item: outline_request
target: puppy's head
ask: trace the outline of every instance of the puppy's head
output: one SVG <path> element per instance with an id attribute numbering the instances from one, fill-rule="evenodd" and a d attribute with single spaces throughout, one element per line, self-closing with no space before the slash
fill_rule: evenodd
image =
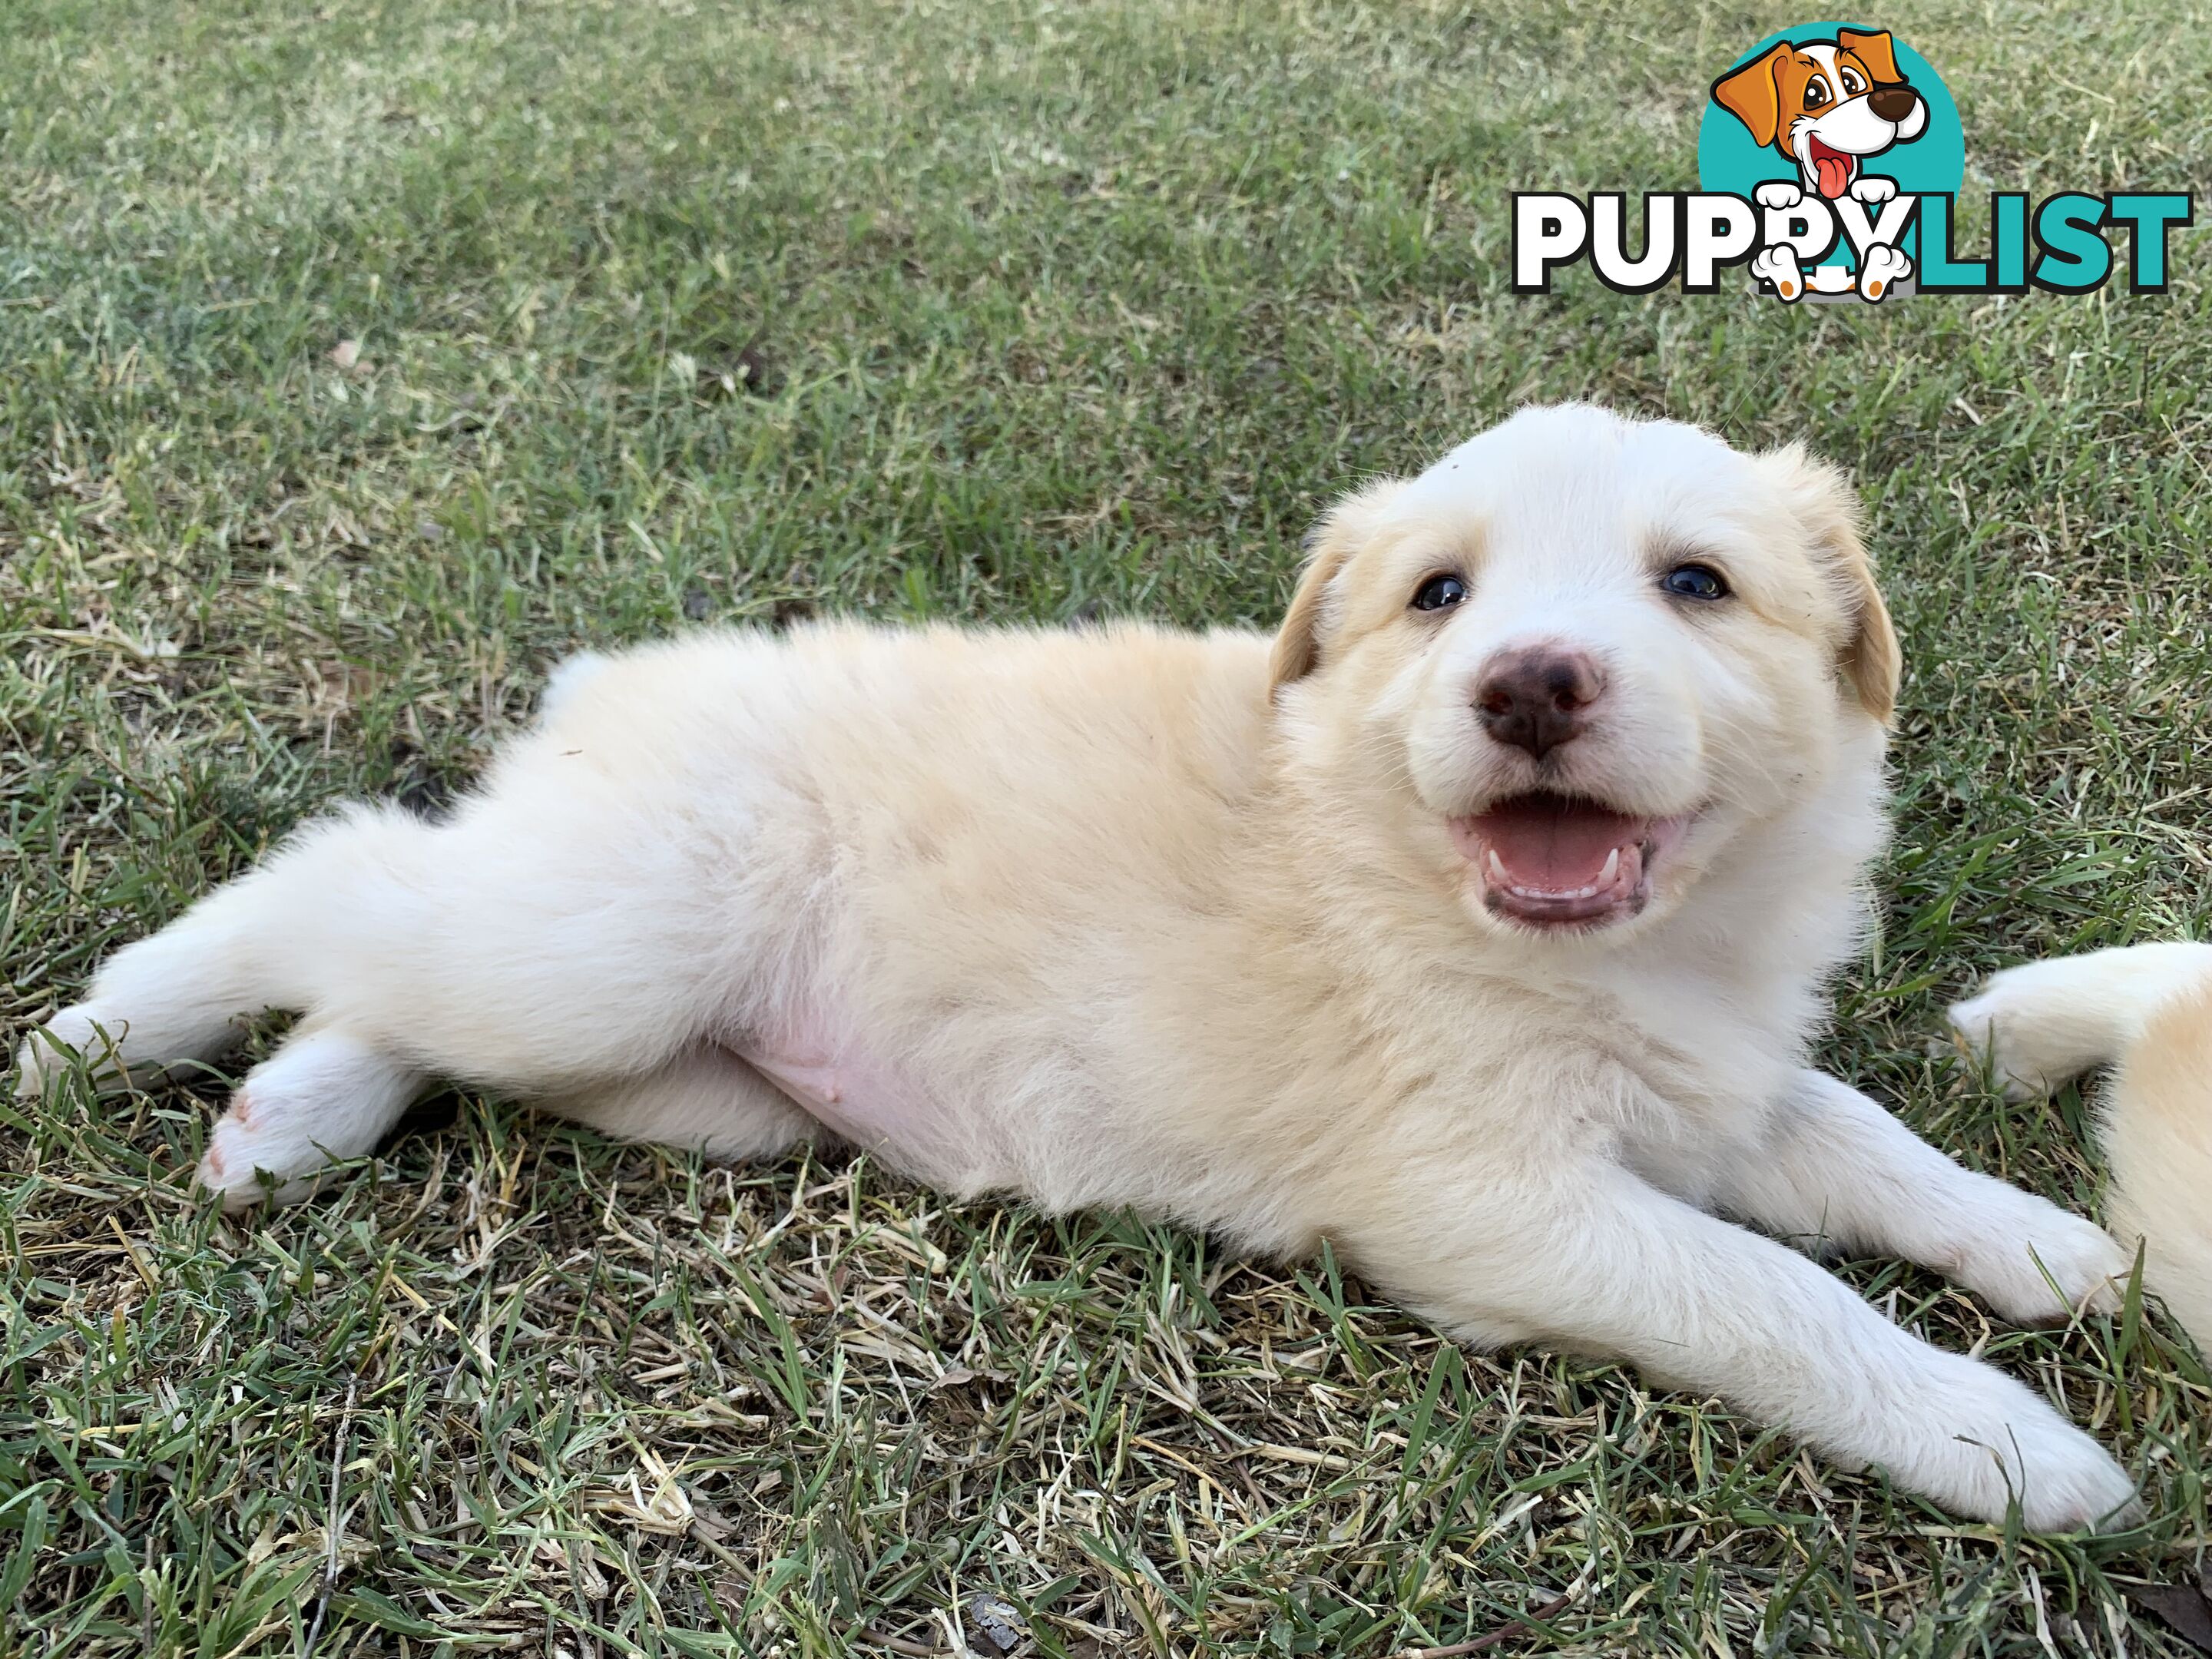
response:
<path id="1" fill-rule="evenodd" d="M 1840 477 L 1794 448 L 1748 458 L 1699 429 L 1670 422 L 1632 422 L 1586 406 L 1529 410 L 1452 452 L 1416 479 L 1371 485 L 1326 516 L 1274 649 L 1275 700 L 1285 726 L 1332 783 L 1375 802 L 1397 842 L 1451 884 L 1484 927 L 1559 937 L 1639 926 L 1681 906 L 1748 828 L 1810 809 L 1845 765 L 1878 776 L 1881 732 L 1894 705 L 1899 653 Z"/>
<path id="2" fill-rule="evenodd" d="M 1715 82 L 1711 96 L 1741 120 L 1762 147 L 1772 147 L 1797 163 L 1803 186 L 1831 199 L 1843 197 L 1858 175 L 1862 160 L 1917 137 L 1927 127 L 1926 101 L 1901 77 L 1889 33 L 1842 30 L 1833 41 L 1783 42 Z"/>

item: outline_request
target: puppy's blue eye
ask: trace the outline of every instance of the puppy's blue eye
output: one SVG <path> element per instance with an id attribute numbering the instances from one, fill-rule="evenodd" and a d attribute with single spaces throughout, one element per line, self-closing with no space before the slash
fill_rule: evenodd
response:
<path id="1" fill-rule="evenodd" d="M 1716 601 L 1727 597 L 1730 591 L 1726 581 L 1718 572 L 1704 564 L 1686 563 L 1671 568 L 1662 577 L 1662 587 L 1669 594 L 1684 599 L 1704 602 Z"/>
<path id="2" fill-rule="evenodd" d="M 1464 601 L 1468 596 L 1468 591 L 1462 580 L 1455 575 L 1443 574 L 1430 578 L 1417 592 L 1413 600 L 1413 608 L 1425 611 L 1432 611 L 1452 607 Z"/>

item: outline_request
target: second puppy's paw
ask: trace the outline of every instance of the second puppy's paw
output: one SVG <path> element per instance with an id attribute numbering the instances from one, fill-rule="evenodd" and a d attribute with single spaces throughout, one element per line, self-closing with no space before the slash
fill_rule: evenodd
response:
<path id="1" fill-rule="evenodd" d="M 2116 1056 L 2106 1050 L 2118 1042 L 2120 1034 L 2094 1030 L 2097 1005 L 2081 980 L 2077 958 L 2058 958 L 2005 969 L 1992 976 L 1975 996 L 1955 1004 L 1946 1012 L 1955 1045 L 1977 1061 L 1985 1059 L 2004 1097 L 2015 1103 L 2043 1098 L 2085 1070 Z"/>

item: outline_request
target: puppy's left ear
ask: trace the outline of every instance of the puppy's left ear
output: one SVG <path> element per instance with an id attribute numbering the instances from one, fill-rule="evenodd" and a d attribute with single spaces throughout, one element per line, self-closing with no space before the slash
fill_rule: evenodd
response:
<path id="1" fill-rule="evenodd" d="M 1876 82 L 1898 83 L 1905 79 L 1899 70 L 1894 53 L 1893 35 L 1887 31 L 1868 33 L 1840 28 L 1837 39 L 1838 48 L 1854 53 L 1866 64 Z"/>
<path id="2" fill-rule="evenodd" d="M 1893 718 L 1901 674 L 1901 650 L 1869 554 L 1860 536 L 1858 503 L 1842 471 L 1809 457 L 1801 446 L 1793 444 L 1760 458 L 1790 501 L 1810 544 L 1846 601 L 1849 631 L 1838 653 L 1838 670 L 1869 714 L 1887 726 Z"/>
<path id="3" fill-rule="evenodd" d="M 1402 487 L 1402 480 L 1390 479 L 1377 482 L 1338 501 L 1304 538 L 1307 559 L 1273 645 L 1271 660 L 1271 696 L 1286 684 L 1303 678 L 1319 666 L 1330 617 L 1330 586 L 1350 558 L 1369 539 L 1385 505 Z"/>

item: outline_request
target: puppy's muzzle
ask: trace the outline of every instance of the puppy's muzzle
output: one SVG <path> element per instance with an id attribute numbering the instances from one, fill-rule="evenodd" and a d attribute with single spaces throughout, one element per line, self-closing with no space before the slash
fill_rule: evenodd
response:
<path id="1" fill-rule="evenodd" d="M 1589 713 L 1603 694 L 1605 679 L 1596 662 L 1584 653 L 1553 647 L 1536 647 L 1504 652 L 1493 658 L 1480 678 L 1473 702 L 1489 737 L 1500 744 L 1521 749 L 1536 761 L 1580 735 L 1589 722 Z"/>
<path id="2" fill-rule="evenodd" d="M 1868 95 L 1869 107 L 1875 115 L 1893 125 L 1903 125 L 1923 102 L 1919 94 L 1907 83 L 1890 83 L 1878 86 Z"/>

